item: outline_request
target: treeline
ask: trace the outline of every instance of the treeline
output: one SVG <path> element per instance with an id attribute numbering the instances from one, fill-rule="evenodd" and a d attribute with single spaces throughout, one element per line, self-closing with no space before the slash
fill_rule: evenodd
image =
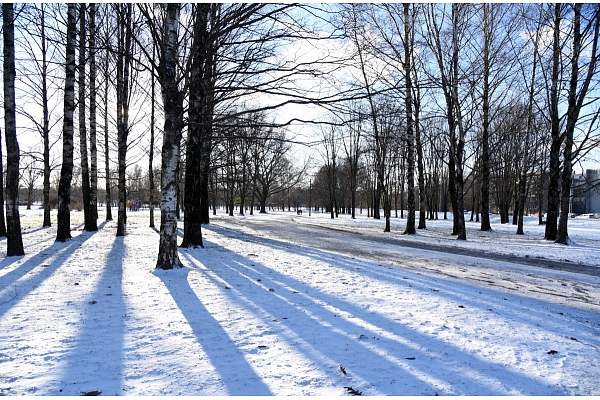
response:
<path id="1" fill-rule="evenodd" d="M 489 214 L 492 203 L 504 223 L 509 221 L 509 209 L 513 211 L 518 234 L 523 234 L 523 217 L 527 203 L 535 202 L 542 223 L 542 210 L 547 210 L 545 239 L 568 244 L 567 222 L 572 184 L 573 166 L 598 148 L 598 40 L 600 8 L 597 4 L 354 4 L 339 6 L 338 22 L 346 30 L 345 51 L 353 56 L 346 83 L 361 90 L 365 98 L 335 113 L 331 120 L 337 124 L 322 130 L 321 166 L 313 182 L 320 191 L 333 218 L 340 206 L 350 207 L 353 216 L 357 206 L 370 209 L 374 218 L 381 218 L 379 209 L 383 209 L 387 232 L 392 209 L 407 209 L 407 234 L 426 227 L 426 219 L 450 203 L 454 218 L 453 235 L 466 240 L 464 213 L 467 205 L 481 218 L 481 231 L 490 230 Z"/>
<path id="2" fill-rule="evenodd" d="M 326 196 L 327 207 L 333 218 L 342 206 L 352 213 L 364 206 L 374 218 L 384 217 L 389 232 L 392 209 L 407 210 L 407 235 L 426 227 L 426 220 L 449 205 L 454 215 L 453 235 L 466 240 L 464 210 L 467 204 L 481 216 L 481 230 L 490 230 L 489 207 L 494 202 L 505 223 L 512 208 L 521 234 L 526 202 L 535 192 L 539 211 L 547 209 L 546 239 L 568 243 L 567 218 L 573 165 L 598 148 L 597 55 L 600 9 L 597 4 L 335 4 L 328 5 L 172 3 L 168 4 L 3 4 L 4 93 L 6 153 L 6 222 L 0 217 L 0 232 L 5 226 L 10 255 L 23 254 L 18 216 L 18 170 L 27 190 L 34 187 L 36 169 L 43 178 L 44 226 L 50 226 L 52 172 L 60 173 L 55 179 L 58 214 L 57 241 L 69 240 L 72 186 L 80 187 L 86 232 L 97 230 L 98 204 L 117 204 L 117 235 L 125 235 L 127 200 L 147 201 L 151 208 L 150 226 L 154 226 L 154 203 L 160 203 L 161 222 L 157 269 L 181 266 L 177 250 L 177 225 L 180 209 L 184 209 L 183 247 L 202 247 L 201 225 L 209 222 L 210 212 L 222 200 L 231 216 L 235 209 L 266 212 L 268 201 L 277 202 L 314 190 Z M 311 145 L 318 173 L 308 175 L 310 165 L 293 157 L 294 129 L 299 123 L 313 128 L 319 138 Z M 15 117 L 22 118 L 24 129 L 37 133 L 41 145 L 24 152 L 18 148 Z M 294 115 L 283 121 L 277 111 L 295 105 L 314 105 L 321 110 L 320 116 Z M 112 219 L 111 207 L 107 207 L 106 220 Z"/>

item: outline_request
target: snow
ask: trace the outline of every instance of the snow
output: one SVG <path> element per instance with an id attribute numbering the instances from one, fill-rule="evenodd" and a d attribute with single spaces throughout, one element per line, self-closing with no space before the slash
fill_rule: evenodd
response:
<path id="1" fill-rule="evenodd" d="M 102 223 L 97 233 L 82 232 L 83 213 L 72 212 L 73 240 L 55 244 L 56 227 L 42 229 L 42 210 L 21 211 L 25 257 L 3 257 L 0 263 L 0 395 L 76 395 L 97 390 L 103 395 L 296 395 L 327 396 L 352 395 L 349 388 L 369 395 L 600 395 L 600 276 L 484 257 L 492 253 L 545 261 L 567 260 L 593 270 L 600 265 L 600 220 L 569 219 L 570 247 L 546 242 L 536 219 L 526 219 L 525 236 L 514 235 L 515 227 L 492 220 L 493 232 L 477 232 L 477 224 L 468 222 L 467 242 L 450 237 L 451 221 L 427 221 L 429 228 L 413 236 L 400 235 L 407 221 L 392 217 L 392 233 L 383 233 L 383 222 L 360 216 L 355 221 L 346 216 L 331 220 L 328 214 L 279 212 L 266 215 L 228 217 L 220 212 L 203 230 L 205 249 L 179 249 L 184 268 L 170 271 L 154 271 L 159 237 L 156 230 L 148 227 L 148 211 L 128 212 L 127 236 L 115 238 L 116 222 Z M 387 240 L 475 250 L 472 256 L 382 243 Z"/>

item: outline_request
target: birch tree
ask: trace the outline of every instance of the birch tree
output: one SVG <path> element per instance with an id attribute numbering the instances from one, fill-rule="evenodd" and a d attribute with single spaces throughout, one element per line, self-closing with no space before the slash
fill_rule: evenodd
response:
<path id="1" fill-rule="evenodd" d="M 63 129 L 63 143 L 62 162 L 58 193 L 58 216 L 56 241 L 60 242 L 64 242 L 71 239 L 70 228 L 70 205 L 71 183 L 73 175 L 73 141 L 74 121 L 73 119 L 75 104 L 74 98 L 75 94 L 75 71 L 76 67 L 75 60 L 76 34 L 76 4 L 69 4 L 67 12 L 67 40 L 66 44 L 64 106 Z"/>
<path id="2" fill-rule="evenodd" d="M 143 49 L 161 86 L 164 111 L 164 128 L 161 161 L 161 220 L 159 245 L 156 269 L 171 269 L 182 266 L 178 253 L 177 240 L 177 218 L 176 214 L 177 196 L 177 167 L 184 124 L 183 117 L 184 112 L 183 103 L 185 94 L 178 85 L 182 79 L 181 70 L 178 65 L 180 4 L 176 3 L 168 3 L 164 8 L 160 6 L 155 7 L 146 5 L 139 7 L 149 28 L 158 63 L 147 51 Z M 159 26 L 159 22 L 156 14 L 162 14 L 162 27 Z"/>

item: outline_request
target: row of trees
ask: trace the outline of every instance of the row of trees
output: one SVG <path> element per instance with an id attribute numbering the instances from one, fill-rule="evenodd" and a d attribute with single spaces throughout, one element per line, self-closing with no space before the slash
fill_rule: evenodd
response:
<path id="1" fill-rule="evenodd" d="M 288 152 L 294 139 L 285 129 L 293 124 L 312 123 L 321 139 L 314 144 L 324 163 L 318 174 L 326 184 L 332 218 L 337 209 L 341 185 L 348 188 L 350 209 L 354 217 L 358 192 L 370 191 L 368 202 L 374 218 L 381 218 L 381 208 L 389 231 L 392 208 L 408 209 L 406 234 L 426 227 L 426 219 L 449 201 L 454 215 L 453 235 L 466 240 L 463 208 L 468 201 L 481 213 L 481 230 L 489 230 L 490 195 L 505 218 L 512 203 L 521 234 L 524 208 L 536 176 L 548 177 L 546 239 L 567 243 L 567 216 L 573 164 L 597 146 L 597 50 L 600 10 L 597 4 L 480 4 L 365 4 L 314 6 L 262 4 L 174 4 L 24 5 L 15 14 L 12 5 L 3 5 L 5 134 L 7 149 L 6 216 L 9 247 L 20 239 L 13 187 L 18 176 L 19 152 L 10 112 L 23 116 L 42 141 L 44 226 L 50 226 L 50 180 L 53 145 L 61 143 L 57 241 L 70 240 L 70 199 L 75 160 L 79 159 L 86 231 L 97 230 L 98 181 L 104 177 L 106 204 L 112 204 L 115 194 L 109 178 L 117 172 L 117 236 L 126 234 L 127 168 L 146 159 L 150 197 L 154 194 L 155 149 L 160 141 L 160 187 L 161 225 L 157 268 L 180 266 L 177 250 L 177 218 L 179 205 L 185 210 L 183 247 L 202 247 L 201 224 L 209 222 L 209 206 L 220 192 L 231 214 L 237 200 L 241 212 L 257 198 L 264 213 L 268 197 L 288 192 L 305 177 L 306 165 L 295 166 Z M 296 115 L 287 120 L 276 119 L 273 110 L 292 105 L 318 104 L 324 112 L 320 118 Z M 11 104 L 11 42 L 23 56 L 17 64 L 21 97 Z M 10 36 L 10 28 L 17 27 L 17 35 Z"/>
<path id="2" fill-rule="evenodd" d="M 57 242 L 71 239 L 69 212 L 75 162 L 78 157 L 86 231 L 97 231 L 99 160 L 103 156 L 106 204 L 112 204 L 114 193 L 110 180 L 116 164 L 118 206 L 117 235 L 125 234 L 127 194 L 127 168 L 141 160 L 131 149 L 142 149 L 148 157 L 149 193 L 154 193 L 154 154 L 157 141 L 162 136 L 160 179 L 161 228 L 157 268 L 171 268 L 180 264 L 177 252 L 177 212 L 180 205 L 185 209 L 183 248 L 202 246 L 201 224 L 209 221 L 209 193 L 216 193 L 218 184 L 225 187 L 232 196 L 258 196 L 264 212 L 267 197 L 292 185 L 298 179 L 286 154 L 290 145 L 284 129 L 291 121 L 274 123 L 264 114 L 269 110 L 288 104 L 303 104 L 318 101 L 296 79 L 302 76 L 318 77 L 337 67 L 319 58 L 308 62 L 276 56 L 300 38 L 325 39 L 300 14 L 312 8 L 287 5 L 234 4 L 173 4 L 146 4 L 134 5 L 24 5 L 14 14 L 4 13 L 5 24 L 18 28 L 19 49 L 28 56 L 21 58 L 20 68 L 23 96 L 18 106 L 10 105 L 5 94 L 5 105 L 29 119 L 28 126 L 38 131 L 43 143 L 43 151 L 28 151 L 44 162 L 44 226 L 50 226 L 50 180 L 53 144 L 61 143 L 58 206 Z M 12 159 L 15 150 L 10 148 L 7 172 L 18 163 Z M 38 106 L 38 111 L 23 107 L 26 98 Z M 62 134 L 51 136 L 52 129 L 62 123 Z M 63 100 L 62 112 L 57 111 L 56 97 Z M 248 160 L 236 165 L 238 155 Z M 103 131 L 104 142 L 98 140 L 98 131 Z M 109 206 L 106 219 L 113 219 Z M 111 161 L 116 146 L 116 163 Z M 133 130 L 144 133 L 132 137 Z"/>
<path id="3" fill-rule="evenodd" d="M 564 243 L 568 241 L 567 223 L 573 164 L 598 146 L 598 106 L 596 94 L 598 81 L 597 52 L 600 10 L 597 4 L 526 4 L 446 4 L 356 5 L 340 6 L 339 19 L 347 29 L 346 52 L 353 52 L 353 62 L 348 68 L 355 73 L 347 82 L 364 91 L 365 100 L 336 115 L 338 127 L 322 131 L 322 171 L 328 183 L 333 218 L 340 165 L 345 167 L 346 183 L 354 200 L 360 170 L 364 168 L 373 191 L 372 205 L 374 218 L 380 218 L 379 209 L 382 204 L 388 232 L 391 201 L 397 193 L 406 191 L 407 224 L 405 233 L 415 233 L 415 207 L 420 209 L 418 228 L 425 228 L 426 210 L 433 211 L 448 193 L 454 216 L 453 235 L 466 240 L 464 215 L 465 193 L 471 192 L 481 217 L 481 231 L 489 230 L 490 195 L 494 195 L 504 223 L 508 221 L 508 211 L 512 206 L 517 220 L 517 233 L 522 235 L 524 208 L 530 193 L 538 191 L 540 215 L 543 202 L 544 184 L 538 189 L 532 185 L 547 176 L 547 210 L 546 239 Z M 419 198 L 414 198 L 416 186 Z"/>

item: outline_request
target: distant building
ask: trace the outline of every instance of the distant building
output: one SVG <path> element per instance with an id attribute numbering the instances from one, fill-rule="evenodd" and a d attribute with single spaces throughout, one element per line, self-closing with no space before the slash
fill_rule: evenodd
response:
<path id="1" fill-rule="evenodd" d="M 587 213 L 586 208 L 588 193 L 589 193 L 588 186 L 586 182 L 586 175 L 575 174 L 572 178 L 571 191 L 571 201 L 570 208 L 569 212 L 573 214 L 582 214 Z"/>
<path id="2" fill-rule="evenodd" d="M 594 170 L 587 169 L 585 175 L 585 179 L 587 188 L 586 193 L 586 198 L 585 213 L 600 213 L 600 169 Z"/>
<path id="3" fill-rule="evenodd" d="M 570 213 L 580 215 L 578 214 L 600 213 L 600 170 L 595 170 L 587 169 L 584 174 L 577 174 L 573 175 L 571 191 L 571 196 Z"/>

